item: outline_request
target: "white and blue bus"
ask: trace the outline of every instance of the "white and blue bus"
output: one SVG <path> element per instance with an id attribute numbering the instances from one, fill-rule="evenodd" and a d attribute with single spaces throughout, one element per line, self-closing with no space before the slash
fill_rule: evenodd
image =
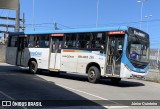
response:
<path id="1" fill-rule="evenodd" d="M 74 73 L 79 74 L 79 73 L 88 75 L 88 80 L 93 83 L 97 82 L 101 77 L 106 77 L 110 78 L 114 82 L 119 82 L 123 78 L 130 78 L 135 76 L 138 77 L 144 77 L 147 73 L 149 65 L 149 49 L 150 43 L 148 34 L 140 30 L 131 27 L 123 26 L 118 26 L 116 27 L 101 27 L 97 28 L 75 29 L 58 30 L 44 31 L 22 32 L 11 33 L 9 34 L 7 50 L 6 51 L 6 61 L 8 64 L 25 67 L 29 67 L 29 71 L 33 73 L 37 73 L 38 71 L 43 69 L 51 71 L 54 73 L 59 72 L 65 72 L 70 73 L 70 72 Z"/>

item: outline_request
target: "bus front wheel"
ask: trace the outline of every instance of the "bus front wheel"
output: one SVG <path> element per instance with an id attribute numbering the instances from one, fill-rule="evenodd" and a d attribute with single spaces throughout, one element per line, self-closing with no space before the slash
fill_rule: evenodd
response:
<path id="1" fill-rule="evenodd" d="M 89 68 L 88 73 L 88 81 L 92 83 L 95 83 L 99 81 L 100 77 L 100 72 L 98 68 L 94 66 L 93 66 Z"/>
<path id="2" fill-rule="evenodd" d="M 33 61 L 30 61 L 29 66 L 29 71 L 34 74 L 37 73 L 38 69 L 38 67 L 37 62 Z"/>

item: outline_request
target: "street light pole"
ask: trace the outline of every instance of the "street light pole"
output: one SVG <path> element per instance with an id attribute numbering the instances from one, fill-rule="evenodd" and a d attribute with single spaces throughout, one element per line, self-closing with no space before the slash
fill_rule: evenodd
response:
<path id="1" fill-rule="evenodd" d="M 141 13 L 140 26 L 140 30 L 142 28 L 142 24 L 143 16 L 143 10 L 144 2 L 147 0 L 139 0 L 136 2 L 141 3 Z"/>
<path id="2" fill-rule="evenodd" d="M 35 30 L 35 23 L 34 25 L 35 21 L 35 0 L 33 0 L 33 5 L 32 9 L 33 7 L 32 14 L 32 18 L 33 16 L 32 21 L 32 27 L 34 32 Z"/>
<path id="3" fill-rule="evenodd" d="M 97 0 L 97 16 L 96 23 L 96 27 L 98 27 L 99 14 L 99 0 Z"/>
<path id="4" fill-rule="evenodd" d="M 153 16 L 151 15 L 147 16 L 144 17 L 147 18 L 147 34 L 149 32 L 148 27 L 149 29 L 149 19 Z"/>

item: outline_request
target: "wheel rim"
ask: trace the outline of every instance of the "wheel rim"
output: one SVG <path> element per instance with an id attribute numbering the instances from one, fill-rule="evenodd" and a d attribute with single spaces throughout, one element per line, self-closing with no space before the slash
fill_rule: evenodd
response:
<path id="1" fill-rule="evenodd" d="M 95 77 L 95 71 L 93 70 L 91 70 L 89 74 L 89 77 L 92 81 Z"/>

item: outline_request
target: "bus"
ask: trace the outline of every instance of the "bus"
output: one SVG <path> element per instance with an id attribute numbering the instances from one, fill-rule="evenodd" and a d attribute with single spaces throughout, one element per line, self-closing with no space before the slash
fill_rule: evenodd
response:
<path id="1" fill-rule="evenodd" d="M 13 65 L 24 67 L 28 67 L 31 73 L 36 73 L 41 70 L 48 70 L 54 74 L 58 72 L 62 72 L 80 74 L 84 74 L 88 76 L 88 81 L 92 83 L 98 82 L 99 79 L 105 77 L 111 79 L 111 81 L 117 83 L 123 78 L 131 78 L 135 77 L 142 78 L 147 74 L 149 66 L 149 57 L 150 43 L 148 34 L 138 29 L 132 27 L 122 26 L 118 26 L 116 27 L 106 27 L 92 28 L 74 29 L 54 30 L 42 31 L 14 32 L 9 34 L 8 40 L 8 44 L 6 52 L 6 63 Z"/>

